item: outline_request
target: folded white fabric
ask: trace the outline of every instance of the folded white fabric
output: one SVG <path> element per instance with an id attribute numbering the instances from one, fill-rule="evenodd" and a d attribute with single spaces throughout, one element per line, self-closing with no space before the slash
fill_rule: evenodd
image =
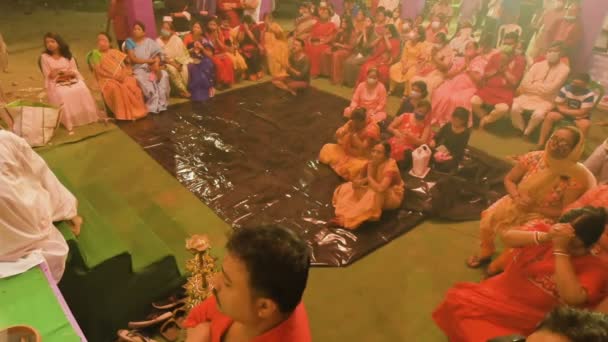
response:
<path id="1" fill-rule="evenodd" d="M 9 277 L 23 273 L 45 261 L 45 260 L 40 250 L 35 250 L 28 255 L 17 260 L 13 262 L 0 262 L 0 279 Z"/>

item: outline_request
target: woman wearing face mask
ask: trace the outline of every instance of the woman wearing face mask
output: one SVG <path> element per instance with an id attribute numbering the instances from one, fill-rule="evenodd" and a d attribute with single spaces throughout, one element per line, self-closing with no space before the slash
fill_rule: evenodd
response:
<path id="1" fill-rule="evenodd" d="M 549 311 L 559 306 L 569 306 L 583 308 L 595 307 L 605 295 L 604 290 L 608 284 L 608 270 L 605 263 L 590 253 L 591 248 L 599 239 L 605 228 L 607 216 L 604 208 L 585 207 L 570 211 L 561 217 L 558 224 L 553 225 L 541 222 L 522 229 L 508 231 L 501 235 L 504 244 L 515 249 L 511 263 L 503 273 L 478 283 L 458 283 L 447 292 L 444 300 L 433 313 L 433 319 L 451 341 L 486 341 L 494 337 L 515 334 L 530 335 L 536 328 L 538 323 Z M 556 340 L 549 338 L 543 341 Z"/>
<path id="2" fill-rule="evenodd" d="M 448 31 L 447 27 L 442 20 L 442 17 L 436 16 L 432 18 L 432 19 L 428 26 L 427 26 L 425 34 L 427 42 L 431 43 L 435 43 L 437 35 L 441 33 L 447 36 Z"/>
<path id="3" fill-rule="evenodd" d="M 160 36 L 156 41 L 163 50 L 165 67 L 170 77 L 172 88 L 179 93 L 182 97 L 189 98 L 191 95 L 187 89 L 188 79 L 188 66 L 192 61 L 188 52 L 183 42 L 175 33 L 172 24 L 168 22 L 163 22 L 160 32 Z"/>
<path id="4" fill-rule="evenodd" d="M 359 33 L 356 39 L 355 47 L 351 55 L 344 61 L 343 83 L 345 86 L 354 87 L 356 84 L 361 65 L 368 59 L 370 54 L 372 45 L 376 40 L 372 19 L 366 16 L 365 21 L 365 29 Z"/>
<path id="5" fill-rule="evenodd" d="M 446 35 L 441 33 L 436 36 L 435 45 L 432 49 L 430 59 L 422 68 L 418 70 L 417 74 L 412 78 L 412 82 L 419 81 L 424 81 L 427 85 L 427 89 L 432 99 L 432 92 L 445 80 L 446 75 L 453 63 L 454 55 L 452 48 L 448 45 L 448 41 Z"/>
<path id="6" fill-rule="evenodd" d="M 486 54 L 482 55 L 478 55 L 478 44 L 475 42 L 469 42 L 466 47 L 464 57 L 456 57 L 454 64 L 446 76 L 446 81 L 433 93 L 432 100 L 433 113 L 431 121 L 432 124 L 441 126 L 449 121 L 454 110 L 459 106 L 471 111 L 471 98 L 477 91 L 483 75 L 484 70 L 488 62 L 489 56 Z"/>
<path id="7" fill-rule="evenodd" d="M 553 6 L 546 9 L 539 20 L 537 20 L 536 25 L 537 33 L 530 44 L 530 48 L 528 50 L 528 55 L 535 60 L 542 52 L 547 50 L 551 43 L 554 41 L 552 32 L 555 32 L 555 28 L 560 22 L 566 14 L 565 0 L 555 0 Z"/>
<path id="8" fill-rule="evenodd" d="M 325 76 L 329 76 L 331 83 L 335 85 L 341 85 L 343 81 L 344 67 L 344 61 L 352 52 L 356 43 L 356 39 L 357 37 L 351 21 L 347 20 L 343 20 L 337 34 L 331 49 L 327 50 L 322 57 L 321 66 L 321 74 Z"/>
<path id="9" fill-rule="evenodd" d="M 584 147 L 584 138 L 578 129 L 569 125 L 554 132 L 544 151 L 537 151 L 528 153 L 520 158 L 517 165 L 506 175 L 504 183 L 508 194 L 493 204 L 481 214 L 480 231 L 481 242 L 478 252 L 467 260 L 467 265 L 472 268 L 478 268 L 489 262 L 495 251 L 495 235 L 535 219 L 543 219 L 556 220 L 561 214 L 563 209 L 582 195 L 592 184 L 589 172 L 585 167 L 578 163 Z M 493 274 L 500 270 L 505 260 L 499 260 L 488 267 L 488 273 Z"/>
<path id="10" fill-rule="evenodd" d="M 417 105 L 413 113 L 405 113 L 395 118 L 388 127 L 387 131 L 393 135 L 389 140 L 392 152 L 391 154 L 392 158 L 398 161 L 403 161 L 401 168 L 408 171 L 412 165 L 412 151 L 421 145 L 429 143 L 431 135 L 431 128 L 426 117 L 431 111 L 431 105 L 427 100 L 422 100 Z"/>
<path id="11" fill-rule="evenodd" d="M 328 165 L 341 177 L 347 180 L 355 179 L 368 162 L 370 151 L 374 143 L 380 139 L 380 129 L 376 123 L 368 117 L 366 108 L 361 107 L 355 109 L 352 113 L 348 122 L 336 131 L 337 144 L 325 144 L 322 148 L 319 154 L 319 161 L 324 164 Z"/>
<path id="12" fill-rule="evenodd" d="M 108 35 L 104 33 L 99 33 L 97 37 L 97 48 L 87 55 L 87 63 L 91 68 L 97 81 L 105 103 L 114 115 L 117 120 L 135 120 L 146 116 L 148 112 L 144 101 L 142 92 L 138 85 L 131 68 L 125 64 L 127 56 L 118 50 L 111 48 L 111 41 Z"/>
<path id="13" fill-rule="evenodd" d="M 428 93 L 427 88 L 425 82 L 419 81 L 412 83 L 411 90 L 409 96 L 404 96 L 401 103 L 399 108 L 395 114 L 395 118 L 396 117 L 404 113 L 412 113 L 420 101 L 427 99 Z"/>
<path id="14" fill-rule="evenodd" d="M 391 66 L 389 71 L 390 81 L 389 90 L 392 94 L 398 86 L 404 85 L 405 90 L 404 93 L 408 94 L 410 90 L 409 87 L 409 81 L 417 72 L 428 58 L 430 51 L 429 45 L 425 40 L 425 31 L 423 27 L 417 26 L 410 34 L 410 40 L 406 42 L 402 53 L 401 60 Z"/>
<path id="15" fill-rule="evenodd" d="M 350 106 L 344 110 L 344 117 L 350 117 L 354 109 L 362 107 L 366 108 L 368 117 L 378 123 L 384 121 L 386 118 L 386 108 L 387 94 L 385 86 L 378 80 L 379 75 L 377 69 L 372 68 L 367 71 L 365 82 L 361 82 L 357 87 L 352 98 Z"/>
<path id="16" fill-rule="evenodd" d="M 349 229 L 355 229 L 365 222 L 372 221 L 378 221 L 381 217 L 383 210 L 397 209 L 401 206 L 405 190 L 405 186 L 400 174 L 396 161 L 390 158 L 391 152 L 391 146 L 387 143 L 380 143 L 373 146 L 371 157 L 356 179 L 351 182 L 342 184 L 335 190 L 332 203 L 335 208 L 335 218 L 331 220 L 331 224 Z"/>
<path id="17" fill-rule="evenodd" d="M 379 80 L 385 87 L 388 86 L 389 80 L 389 67 L 398 59 L 400 47 L 400 42 L 398 33 L 394 25 L 387 25 L 387 29 L 382 38 L 383 39 L 377 42 L 370 57 L 361 67 L 357 83 L 363 82 L 366 80 L 368 71 L 373 68 L 378 71 Z"/>

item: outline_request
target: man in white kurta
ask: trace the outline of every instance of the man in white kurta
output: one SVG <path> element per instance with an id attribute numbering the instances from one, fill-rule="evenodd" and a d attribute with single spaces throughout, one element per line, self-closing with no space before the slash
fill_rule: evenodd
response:
<path id="1" fill-rule="evenodd" d="M 547 51 L 546 60 L 533 64 L 525 75 L 518 90 L 519 96 L 514 99 L 511 111 L 511 117 L 513 126 L 523 132 L 525 136 L 530 136 L 533 132 L 543 121 L 547 113 L 555 106 L 554 101 L 560 89 L 566 81 L 570 70 L 566 64 L 560 61 L 562 55 L 560 46 L 554 45 Z M 522 113 L 527 110 L 533 111 L 527 126 Z"/>
<path id="2" fill-rule="evenodd" d="M 12 133 L 0 130 L 0 261 L 9 262 L 16 261 L 36 250 L 40 250 L 48 265 L 54 278 L 58 282 L 63 274 L 66 260 L 69 249 L 65 239 L 52 222 L 71 220 L 78 226 L 81 218 L 77 216 L 77 200 L 58 180 L 41 157 L 34 152 L 25 140 Z"/>

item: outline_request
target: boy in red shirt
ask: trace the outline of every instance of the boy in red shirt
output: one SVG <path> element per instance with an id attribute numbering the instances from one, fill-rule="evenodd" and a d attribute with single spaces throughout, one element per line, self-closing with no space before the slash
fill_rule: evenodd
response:
<path id="1" fill-rule="evenodd" d="M 223 261 L 221 272 L 217 274 L 213 281 L 214 295 L 195 307 L 183 323 L 187 331 L 187 342 L 311 342 L 307 315 L 301 300 L 307 282 L 310 260 L 308 246 L 292 232 L 283 228 L 271 225 L 236 230 L 230 237 L 226 247 L 228 252 Z"/>

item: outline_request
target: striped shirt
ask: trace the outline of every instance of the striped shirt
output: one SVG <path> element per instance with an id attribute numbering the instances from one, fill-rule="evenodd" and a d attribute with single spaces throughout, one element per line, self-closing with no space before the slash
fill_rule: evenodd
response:
<path id="1" fill-rule="evenodd" d="M 590 89 L 586 89 L 578 94 L 573 92 L 571 85 L 566 85 L 560 89 L 559 93 L 554 101 L 558 104 L 566 104 L 569 108 L 574 110 L 591 108 L 594 106 L 596 98 L 596 94 L 592 91 Z"/>

